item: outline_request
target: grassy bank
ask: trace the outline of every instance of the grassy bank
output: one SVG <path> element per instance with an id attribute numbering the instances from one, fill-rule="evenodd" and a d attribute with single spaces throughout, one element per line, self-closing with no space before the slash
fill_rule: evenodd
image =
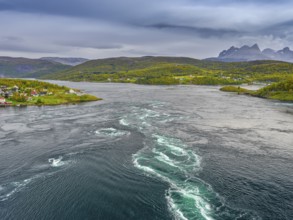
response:
<path id="1" fill-rule="evenodd" d="M 265 87 L 255 91 L 253 90 L 248 90 L 240 87 L 234 86 L 227 86 L 223 87 L 219 90 L 229 92 L 235 92 L 239 94 L 244 94 L 258 97 L 271 99 L 283 101 L 293 101 L 293 77 L 287 79 L 280 82 L 274 83 Z"/>
<path id="2" fill-rule="evenodd" d="M 24 106 L 35 105 L 55 105 L 77 103 L 84 102 L 102 100 L 92 95 L 82 93 L 81 91 L 72 89 L 64 86 L 60 86 L 50 83 L 30 80 L 10 79 L 0 79 L 0 106 L 7 106 L 11 105 L 13 106 L 20 105 Z"/>

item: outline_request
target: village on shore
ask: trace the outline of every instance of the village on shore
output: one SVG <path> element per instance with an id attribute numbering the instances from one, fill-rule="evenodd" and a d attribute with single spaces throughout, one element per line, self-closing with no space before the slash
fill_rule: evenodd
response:
<path id="1" fill-rule="evenodd" d="M 11 87 L 10 87 L 6 85 L 1 85 L 0 83 L 0 107 L 5 107 L 14 105 L 15 103 L 21 103 L 23 104 L 32 102 L 33 99 L 50 96 L 51 97 L 55 95 L 54 92 L 51 91 L 46 88 L 41 88 L 37 89 L 28 87 L 26 88 L 20 88 L 19 86 L 15 85 Z M 67 89 L 69 90 L 65 93 L 68 94 L 82 96 L 83 94 L 82 92 L 76 91 L 72 89 Z M 15 104 L 17 105 L 21 105 L 22 104 Z M 40 100 L 42 99 L 37 99 Z"/>

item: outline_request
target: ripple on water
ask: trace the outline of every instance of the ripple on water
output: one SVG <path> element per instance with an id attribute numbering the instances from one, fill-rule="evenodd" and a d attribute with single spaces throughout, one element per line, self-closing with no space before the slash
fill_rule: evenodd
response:
<path id="1" fill-rule="evenodd" d="M 63 161 L 63 157 L 61 156 L 60 156 L 56 158 L 49 158 L 47 163 L 39 165 L 38 166 L 40 172 L 28 178 L 21 180 L 15 181 L 8 183 L 0 185 L 0 202 L 3 202 L 9 199 L 14 195 L 17 193 L 21 192 L 23 190 L 30 184 L 37 179 L 47 176 L 55 172 L 48 172 L 48 168 L 52 167 L 55 168 L 64 166 L 69 164 L 70 161 Z"/>
<path id="2" fill-rule="evenodd" d="M 3 202 L 7 200 L 16 193 L 20 192 L 21 191 L 30 183 L 35 179 L 39 177 L 39 175 L 36 175 L 30 178 L 25 179 L 21 181 L 16 181 L 0 186 L 0 202 Z"/>

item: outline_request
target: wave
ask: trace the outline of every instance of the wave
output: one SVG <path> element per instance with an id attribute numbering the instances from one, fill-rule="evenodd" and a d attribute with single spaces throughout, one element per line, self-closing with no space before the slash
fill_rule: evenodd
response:
<path id="1" fill-rule="evenodd" d="M 62 166 L 66 164 L 66 162 L 62 161 L 63 157 L 61 156 L 59 156 L 59 157 L 55 159 L 56 158 L 49 158 L 48 161 L 52 167 L 58 167 Z"/>
<path id="2" fill-rule="evenodd" d="M 173 167 L 179 168 L 180 167 L 176 165 L 176 162 L 171 159 L 165 154 L 161 152 L 153 151 L 157 154 L 159 155 L 155 156 L 155 158 L 162 162 L 167 164 Z"/>
<path id="3" fill-rule="evenodd" d="M 49 158 L 48 160 L 49 164 L 45 164 L 36 166 L 42 170 L 45 170 L 29 178 L 19 181 L 15 181 L 5 184 L 0 185 L 0 202 L 3 202 L 9 199 L 10 197 L 26 188 L 28 184 L 32 183 L 35 180 L 41 177 L 43 177 L 52 174 L 52 173 L 48 172 L 49 165 L 53 167 L 60 167 L 65 165 L 69 163 L 69 161 L 63 161 L 63 157 L 59 156 L 58 158 Z"/>
<path id="4" fill-rule="evenodd" d="M 170 211 L 173 215 L 175 219 L 204 219 L 208 220 L 219 219 L 236 219 L 246 215 L 248 217 L 243 219 L 252 219 L 255 217 L 251 213 L 239 210 L 235 210 L 225 205 L 222 200 L 216 192 L 214 192 L 211 186 L 196 177 L 199 170 L 201 170 L 201 157 L 198 155 L 180 140 L 178 139 L 156 134 L 153 134 L 153 146 L 146 146 L 135 154 L 133 156 L 133 163 L 135 167 L 141 170 L 146 174 L 157 178 L 169 184 L 165 197 Z"/>
<path id="5" fill-rule="evenodd" d="M 123 118 L 119 120 L 119 123 L 124 126 L 129 126 L 129 124 L 126 120 L 126 119 Z"/>
<path id="6" fill-rule="evenodd" d="M 16 193 L 20 192 L 22 190 L 30 183 L 35 179 L 39 177 L 39 175 L 35 175 L 37 176 L 20 181 L 16 182 L 17 181 L 13 182 L 0 186 L 0 202 L 6 201 L 7 200 L 13 195 Z"/>
<path id="7" fill-rule="evenodd" d="M 98 135 L 105 136 L 115 137 L 118 137 L 126 135 L 129 135 L 129 132 L 127 131 L 118 130 L 114 128 L 110 127 L 112 128 L 103 128 L 96 131 L 94 132 Z"/>

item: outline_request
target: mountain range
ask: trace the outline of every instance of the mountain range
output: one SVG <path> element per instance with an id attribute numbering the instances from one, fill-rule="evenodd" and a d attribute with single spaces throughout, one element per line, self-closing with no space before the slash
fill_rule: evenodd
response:
<path id="1" fill-rule="evenodd" d="M 244 61 L 265 60 L 274 60 L 288 62 L 292 62 L 293 64 L 293 51 L 291 51 L 289 47 L 286 47 L 281 50 L 274 50 L 270 48 L 267 48 L 261 51 L 258 45 L 254 43 L 254 45 L 250 47 L 246 45 L 243 46 L 239 48 L 234 46 L 231 47 L 227 50 L 220 52 L 219 56 L 214 58 L 209 58 L 205 60 L 209 60 L 227 62 L 240 62 Z"/>
<path id="2" fill-rule="evenodd" d="M 252 63 L 246 64 L 247 61 L 266 63 L 273 66 L 278 66 L 281 61 L 286 62 L 293 63 L 293 52 L 287 47 L 281 50 L 275 50 L 268 48 L 261 51 L 258 45 L 254 44 L 253 46 L 249 46 L 245 45 L 239 48 L 233 46 L 228 49 L 221 52 L 218 57 L 201 60 L 185 57 L 153 57 L 149 56 L 143 57 L 125 57 L 111 58 L 92 60 L 81 58 L 44 57 L 39 59 L 17 58 L 0 56 L 0 77 L 33 78 L 62 79 L 70 80 L 74 78 L 75 80 L 84 79 L 85 76 L 92 77 L 91 74 L 113 74 L 137 70 L 149 70 L 153 67 L 152 72 L 157 67 L 167 68 L 167 71 L 176 72 L 176 67 L 179 65 L 188 65 L 189 71 L 189 72 L 196 67 L 202 69 L 219 69 L 219 70 L 238 68 L 245 66 L 255 65 Z M 166 67 L 167 63 L 171 66 Z M 181 69 L 180 71 L 188 71 Z"/>

